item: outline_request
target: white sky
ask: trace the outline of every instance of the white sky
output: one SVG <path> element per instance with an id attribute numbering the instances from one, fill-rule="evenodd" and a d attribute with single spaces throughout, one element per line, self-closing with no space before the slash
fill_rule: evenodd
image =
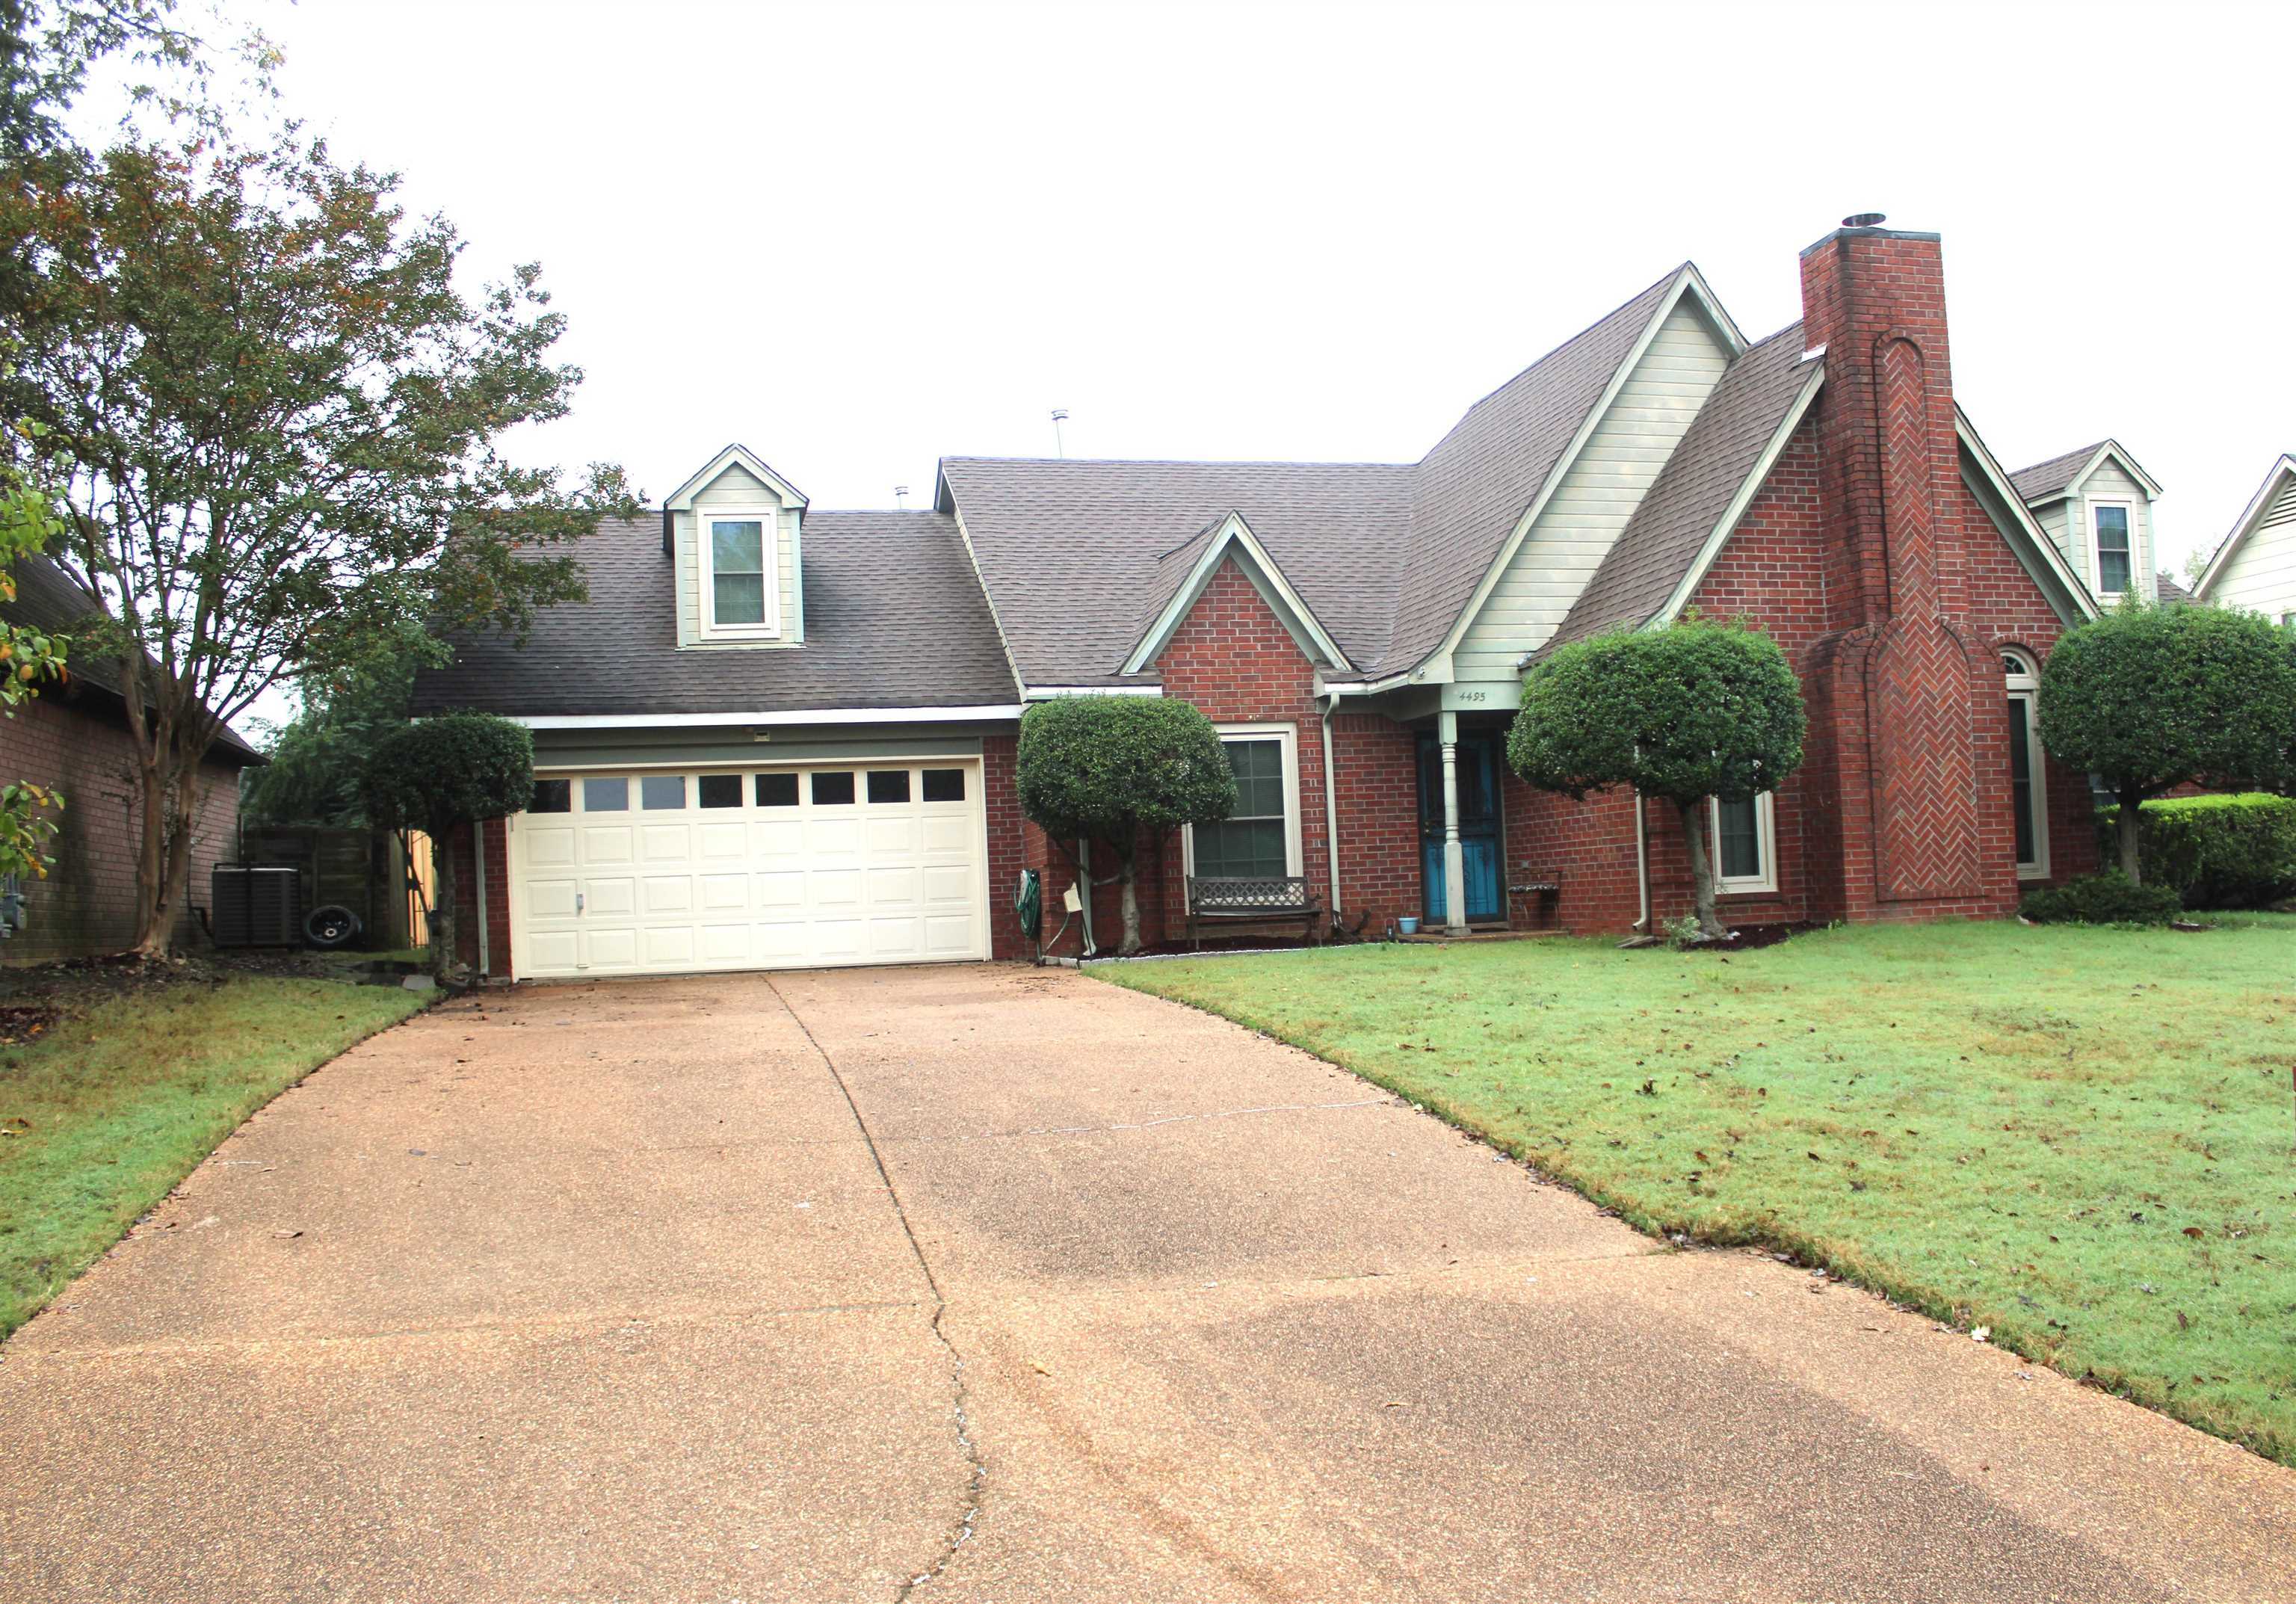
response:
<path id="1" fill-rule="evenodd" d="M 2161 481 L 2161 565 L 2219 539 L 2279 452 L 2296 447 L 2296 340 L 2284 301 L 2296 255 L 2286 86 L 2296 7 L 2067 5 L 1575 6 L 734 4 L 562 0 L 234 0 L 286 48 L 285 102 L 348 155 L 402 171 L 411 208 L 444 210 L 469 237 L 474 277 L 537 258 L 572 323 L 563 352 L 588 372 L 573 418 L 520 442 L 542 461 L 619 460 L 658 499 L 731 438 L 751 446 L 823 506 L 923 505 L 939 454 L 1050 454 L 1050 408 L 1067 406 L 1070 455 L 1413 461 L 1476 398 L 1686 258 L 1696 261 L 1751 337 L 1799 315 L 1796 252 L 1857 209 L 1944 234 L 1957 396 L 2011 467 L 2113 434 Z"/>

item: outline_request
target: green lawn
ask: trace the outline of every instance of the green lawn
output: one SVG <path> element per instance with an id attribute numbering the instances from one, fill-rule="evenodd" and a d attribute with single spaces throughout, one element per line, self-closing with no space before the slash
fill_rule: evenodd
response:
<path id="1" fill-rule="evenodd" d="M 407 1017 L 422 1002 L 408 991 L 322 980 L 237 975 L 215 983 L 192 980 L 65 1008 L 62 1018 L 30 1042 L 0 1048 L 0 1338 L 12 1331 L 106 1249 L 253 1111 L 312 1069 L 371 1033 Z"/>
<path id="2" fill-rule="evenodd" d="M 1991 1327 L 1994 1340 L 2296 1464 L 2296 916 L 2251 913 L 2197 934 L 1994 923 L 1836 929 L 1726 958 L 1569 940 L 1452 945 L 1383 945 L 1111 966 L 1103 978 L 1218 1011 L 1338 1062 L 1487 1137 L 1649 1230 L 1783 1248 L 1942 1317 Z"/>

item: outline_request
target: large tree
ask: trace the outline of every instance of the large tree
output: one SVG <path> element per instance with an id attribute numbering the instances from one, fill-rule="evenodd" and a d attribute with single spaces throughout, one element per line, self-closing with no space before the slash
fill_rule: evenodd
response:
<path id="1" fill-rule="evenodd" d="M 2140 805 L 2189 782 L 2231 789 L 2251 784 L 2287 789 L 2296 758 L 2296 656 L 2286 634 L 2255 614 L 2214 607 L 2146 606 L 2131 601 L 2063 634 L 2047 659 L 2040 677 L 2038 716 L 2042 743 L 2074 769 L 2100 776 L 2119 801 L 2118 843 L 2121 871 L 2141 884 Z"/>
<path id="2" fill-rule="evenodd" d="M 1185 701 L 1144 697 L 1086 695 L 1055 699 L 1032 706 L 1022 716 L 1018 744 L 1018 789 L 1023 814 L 1058 842 L 1084 839 L 1104 843 L 1115 855 L 1121 890 L 1122 929 L 1119 954 L 1136 953 L 1142 945 L 1136 889 L 1137 849 L 1144 836 L 1160 836 L 1187 823 L 1210 823 L 1228 816 L 1238 799 L 1234 778 L 1216 729 L 1200 710 Z"/>
<path id="3" fill-rule="evenodd" d="M 1620 784 L 1674 803 L 1681 821 L 1693 873 L 1699 929 L 1709 939 L 1723 937 L 1702 813 L 1707 798 L 1742 802 L 1775 789 L 1801 763 L 1806 722 L 1799 683 L 1781 648 L 1765 633 L 1735 625 L 1691 618 L 1658 630 L 1614 633 L 1570 642 L 1554 651 L 1524 675 L 1521 706 L 1507 741 L 1510 765 L 1531 785 L 1578 798 Z"/>
<path id="4" fill-rule="evenodd" d="M 82 650 L 103 649 L 120 664 L 140 800 L 138 952 L 164 953 L 184 890 L 199 765 L 223 725 L 282 680 L 325 677 L 373 658 L 378 641 L 425 617 L 438 626 L 523 627 L 538 608 L 583 593 L 578 568 L 549 548 L 638 507 L 618 471 L 596 465 L 580 483 L 508 460 L 500 445 L 507 430 L 563 415 L 580 372 L 550 358 L 563 325 L 530 266 L 470 297 L 457 281 L 463 243 L 444 218 L 410 219 L 396 201 L 397 176 L 341 163 L 291 131 L 259 149 L 220 140 L 125 144 L 94 159 L 68 151 L 13 166 L 0 195 L 0 312 L 20 344 L 17 370 L 0 396 L 41 428 L 37 443 L 54 479 L 69 487 L 62 557 L 103 599 L 113 618 L 81 630 Z"/>
<path id="5" fill-rule="evenodd" d="M 344 666 L 328 675 L 306 677 L 294 687 L 299 704 L 294 717 L 269 731 L 264 749 L 267 762 L 243 773 L 240 799 L 241 819 L 258 827 L 313 825 L 367 828 L 364 792 L 368 756 L 379 741 L 398 731 L 407 720 L 414 677 L 421 668 L 443 663 L 451 654 L 444 643 L 411 623 L 398 640 L 383 640 L 371 660 Z"/>

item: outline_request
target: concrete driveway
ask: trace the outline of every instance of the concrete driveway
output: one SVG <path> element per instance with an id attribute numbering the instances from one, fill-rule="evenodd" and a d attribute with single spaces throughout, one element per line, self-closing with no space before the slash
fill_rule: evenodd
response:
<path id="1" fill-rule="evenodd" d="M 250 1121 L 119 1249 L 0 1351 L 0 1595 L 12 1600 L 2256 1600 L 2296 1594 L 2296 1474 L 1758 1256 L 1668 1252 L 1349 1076 L 1228 1025 L 1070 973 L 974 966 L 539 988 L 440 1010 L 351 1052 Z"/>

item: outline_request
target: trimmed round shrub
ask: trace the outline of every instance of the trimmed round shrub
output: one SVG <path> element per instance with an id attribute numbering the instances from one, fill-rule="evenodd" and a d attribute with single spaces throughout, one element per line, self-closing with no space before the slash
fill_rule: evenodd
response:
<path id="1" fill-rule="evenodd" d="M 2261 792 L 2162 798 L 2144 803 L 2138 814 L 2141 848 L 2148 877 L 2177 890 L 2187 908 L 2242 908 L 2267 906 L 2296 895 L 2296 799 Z M 2119 808 L 2108 807 L 2099 811 L 2099 830 L 2108 855 L 2117 836 Z"/>
<path id="2" fill-rule="evenodd" d="M 2021 915 L 2036 923 L 2079 923 L 2095 925 L 2166 925 L 2179 917 L 2183 901 L 2173 886 L 2134 883 L 2116 870 L 2056 886 L 2040 888 L 2026 895 L 2020 905 Z"/>

